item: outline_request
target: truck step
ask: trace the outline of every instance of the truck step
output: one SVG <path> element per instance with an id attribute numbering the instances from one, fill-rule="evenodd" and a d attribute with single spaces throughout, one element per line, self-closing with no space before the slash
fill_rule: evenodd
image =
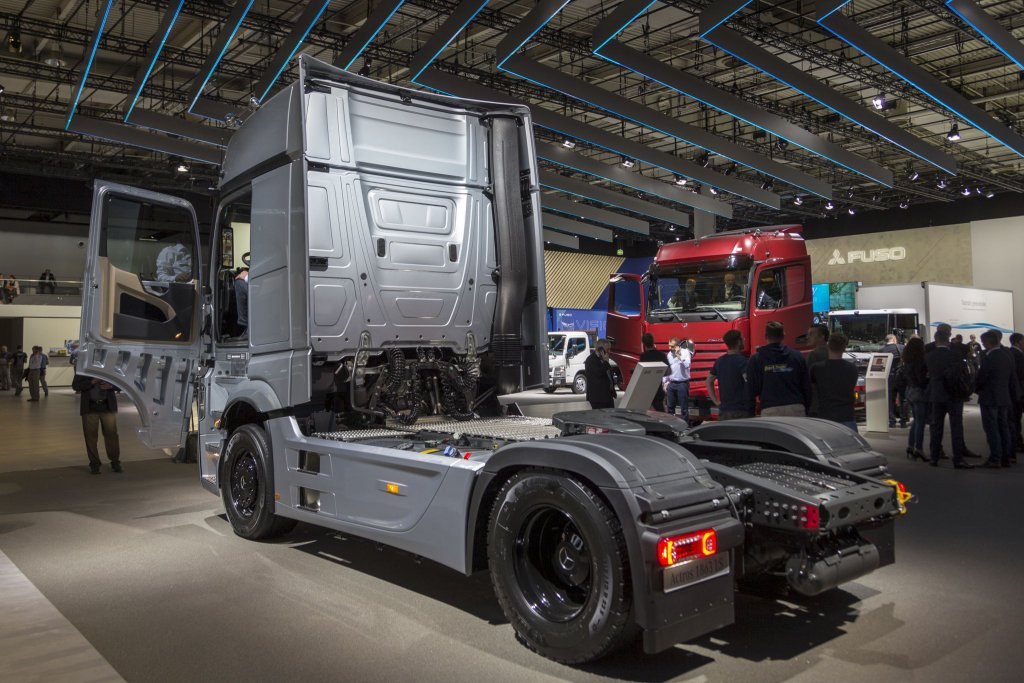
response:
<path id="1" fill-rule="evenodd" d="M 793 465 L 763 462 L 755 462 L 736 466 L 737 469 L 752 475 L 774 482 L 787 488 L 808 495 L 814 495 L 849 488 L 858 482 L 830 474 L 817 472 Z"/>

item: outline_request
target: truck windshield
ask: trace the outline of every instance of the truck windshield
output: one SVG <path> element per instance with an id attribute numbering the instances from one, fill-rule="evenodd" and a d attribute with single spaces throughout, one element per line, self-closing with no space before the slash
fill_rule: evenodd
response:
<path id="1" fill-rule="evenodd" d="M 871 352 L 878 351 L 885 343 L 885 339 L 888 334 L 893 333 L 892 316 L 883 313 L 877 314 L 837 315 L 833 313 L 829 318 L 830 333 L 840 332 L 848 337 L 848 347 L 850 351 Z"/>
<path id="2" fill-rule="evenodd" d="M 648 317 L 658 320 L 665 316 L 683 313 L 737 313 L 745 310 L 751 263 L 749 258 L 732 257 L 727 261 L 676 266 L 651 275 L 648 302 Z"/>
<path id="3" fill-rule="evenodd" d="M 549 338 L 549 355 L 562 355 L 565 349 L 566 335 L 551 335 Z"/>

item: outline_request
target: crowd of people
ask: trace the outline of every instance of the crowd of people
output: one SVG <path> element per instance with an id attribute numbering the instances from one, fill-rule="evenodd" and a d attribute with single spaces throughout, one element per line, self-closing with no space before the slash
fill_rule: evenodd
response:
<path id="1" fill-rule="evenodd" d="M 21 285 L 16 275 L 0 273 L 0 304 L 13 304 L 22 293 Z M 36 284 L 36 293 L 43 294 L 52 294 L 56 293 L 56 278 L 50 269 L 46 269 L 40 275 Z"/>
<path id="2" fill-rule="evenodd" d="M 1024 451 L 1022 420 L 1024 413 L 1024 334 L 1012 333 L 1004 347 L 1000 330 L 990 329 L 965 343 L 961 335 L 953 336 L 949 325 L 939 324 L 929 345 L 915 334 L 904 344 L 890 334 L 880 352 L 893 355 L 889 373 L 889 427 L 908 428 L 907 456 L 937 465 L 946 456 L 942 444 L 947 420 L 950 428 L 953 468 L 973 469 L 967 459 L 982 457 L 966 447 L 963 426 L 963 405 L 976 394 L 989 453 L 982 466 L 995 469 L 1016 464 L 1016 453 Z M 708 396 L 718 408 L 718 420 L 752 417 L 759 407 L 760 416 L 811 416 L 840 423 L 856 431 L 856 389 L 859 377 L 857 365 L 847 357 L 848 340 L 842 333 L 831 333 L 826 325 L 814 325 L 806 332 L 811 351 L 806 355 L 785 344 L 786 333 L 782 323 L 773 321 L 765 326 L 766 343 L 747 358 L 741 333 L 731 329 L 722 337 L 728 352 L 717 358 L 705 381 Z M 676 415 L 687 421 L 692 350 L 685 339 L 671 338 L 667 354 L 656 349 L 653 334 L 643 334 L 641 362 L 665 362 L 665 375 L 651 408 Z M 607 339 L 596 342 L 597 352 L 586 360 L 587 399 L 594 409 L 614 406 L 615 390 Z M 925 429 L 929 431 L 928 454 L 924 450 Z"/>
<path id="3" fill-rule="evenodd" d="M 41 346 L 32 346 L 30 355 L 24 352 L 22 345 L 17 345 L 14 351 L 8 351 L 8 346 L 0 346 L 0 391 L 13 391 L 15 396 L 20 396 L 27 384 L 29 391 L 29 402 L 36 402 L 40 401 L 40 389 L 45 397 L 49 395 L 49 389 L 46 379 L 46 374 L 48 363 L 48 357 Z"/>

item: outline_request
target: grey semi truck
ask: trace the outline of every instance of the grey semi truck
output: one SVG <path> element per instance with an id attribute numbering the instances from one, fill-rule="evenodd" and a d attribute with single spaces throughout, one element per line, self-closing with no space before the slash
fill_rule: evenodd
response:
<path id="1" fill-rule="evenodd" d="M 255 111 L 233 135 L 226 151 L 212 232 L 202 246 L 194 209 L 182 199 L 104 182 L 95 183 L 78 371 L 114 383 L 136 404 L 141 417 L 140 437 L 151 447 L 177 447 L 189 431 L 196 435 L 201 484 L 222 499 L 233 531 L 247 539 L 267 539 L 306 522 L 390 545 L 465 573 L 489 570 L 498 601 L 522 643 L 545 656 L 568 663 L 590 662 L 638 636 L 652 653 L 732 623 L 736 580 L 769 575 L 810 596 L 893 562 L 893 523 L 903 508 L 897 490 L 884 480 L 884 460 L 852 431 L 816 420 L 733 422 L 690 429 L 674 418 L 624 410 L 566 412 L 551 420 L 504 415 L 495 397 L 548 383 L 539 193 L 530 112 L 522 107 L 455 99 L 371 81 L 302 56 L 298 79 Z"/>

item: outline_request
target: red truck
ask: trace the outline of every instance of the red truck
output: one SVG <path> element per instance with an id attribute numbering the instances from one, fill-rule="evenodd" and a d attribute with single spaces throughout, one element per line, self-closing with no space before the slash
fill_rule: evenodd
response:
<path id="1" fill-rule="evenodd" d="M 626 383 L 642 351 L 641 338 L 646 331 L 653 334 L 657 349 L 667 351 L 671 337 L 691 340 L 694 349 L 689 397 L 691 420 L 709 419 L 718 413 L 706 392 L 705 380 L 715 360 L 727 350 L 721 338 L 730 328 L 741 331 L 747 355 L 765 342 L 764 333 L 767 322 L 774 320 L 784 323 L 787 344 L 806 353 L 806 332 L 812 323 L 811 262 L 797 224 L 731 231 L 692 240 L 666 244 L 660 248 L 646 275 L 616 274 L 611 277 L 608 302 L 607 336 L 612 345 L 612 358 L 618 363 Z"/>

